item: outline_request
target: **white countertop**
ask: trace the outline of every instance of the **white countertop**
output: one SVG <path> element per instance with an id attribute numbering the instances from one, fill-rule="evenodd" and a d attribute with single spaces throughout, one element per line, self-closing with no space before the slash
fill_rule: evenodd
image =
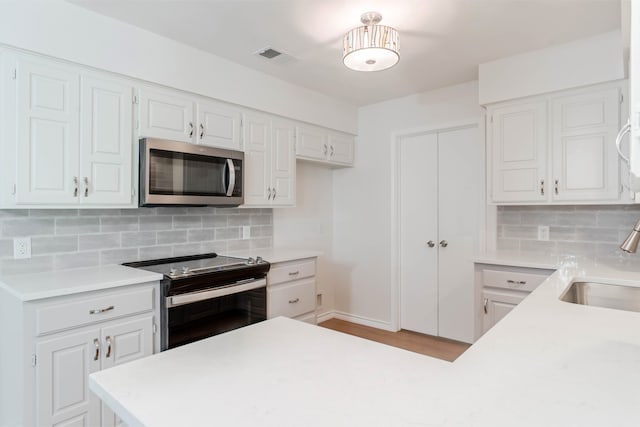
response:
<path id="1" fill-rule="evenodd" d="M 557 269 L 565 257 L 549 255 L 541 253 L 513 252 L 485 252 L 474 256 L 473 262 L 477 263 L 534 268 L 547 269 Z"/>
<path id="2" fill-rule="evenodd" d="M 242 251 L 237 251 L 221 254 L 224 255 L 235 256 L 244 258 L 260 256 L 265 260 L 271 263 L 276 263 L 289 261 L 308 258 L 317 257 L 323 254 L 321 251 L 316 250 L 289 248 L 270 248 L 268 249 L 258 249 Z"/>
<path id="3" fill-rule="evenodd" d="M 579 263 L 562 267 L 457 360 L 450 363 L 287 319 L 277 318 L 90 375 L 90 388 L 117 412 L 131 426 L 236 426 L 612 426 L 640 426 L 640 313 L 569 304 L 558 299 L 573 278 L 618 282 L 640 287 L 640 272 L 625 271 L 594 263 Z"/>
<path id="4" fill-rule="evenodd" d="M 28 301 L 92 291 L 155 281 L 162 279 L 162 275 L 147 271 L 113 264 L 103 266 L 54 271 L 50 272 L 34 273 L 6 276 L 0 278 L 0 288 L 4 289 L 22 301 Z"/>

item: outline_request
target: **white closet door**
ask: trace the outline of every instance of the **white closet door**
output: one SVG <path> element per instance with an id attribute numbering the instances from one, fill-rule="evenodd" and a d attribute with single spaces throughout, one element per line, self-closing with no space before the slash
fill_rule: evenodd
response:
<path id="1" fill-rule="evenodd" d="M 438 256 L 438 241 L 437 226 L 438 222 L 437 197 L 438 185 L 437 181 L 438 159 L 437 134 L 425 134 L 404 138 L 400 142 L 401 159 L 400 164 L 400 264 L 401 284 L 400 291 L 401 311 L 400 328 L 437 336 L 438 302 L 437 268 Z M 429 241 L 434 243 L 433 248 L 428 245 Z"/>
<path id="2" fill-rule="evenodd" d="M 479 224 L 478 218 L 482 209 L 483 187 L 483 161 L 484 151 L 478 134 L 476 127 L 438 133 L 439 167 L 438 179 L 439 185 L 437 202 L 439 210 L 439 242 L 447 242 L 438 245 L 439 260 L 438 273 L 438 336 L 466 342 L 473 342 L 474 334 L 474 269 L 472 259 L 476 247 Z"/>

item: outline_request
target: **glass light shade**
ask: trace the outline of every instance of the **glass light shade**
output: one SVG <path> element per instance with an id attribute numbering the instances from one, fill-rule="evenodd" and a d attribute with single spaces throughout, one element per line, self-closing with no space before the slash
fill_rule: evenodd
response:
<path id="1" fill-rule="evenodd" d="M 380 25 L 368 25 L 355 28 L 345 34 L 344 38 L 343 53 L 343 63 L 349 68 L 358 71 L 380 71 L 394 66 L 399 60 L 399 36 L 397 31 L 391 27 Z"/>

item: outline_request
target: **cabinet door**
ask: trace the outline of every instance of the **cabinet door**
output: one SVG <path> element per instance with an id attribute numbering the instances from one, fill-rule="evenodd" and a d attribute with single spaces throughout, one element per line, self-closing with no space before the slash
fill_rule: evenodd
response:
<path id="1" fill-rule="evenodd" d="M 353 165 L 354 140 L 353 136 L 332 133 L 328 135 L 329 155 L 329 161 L 335 163 L 347 165 Z"/>
<path id="2" fill-rule="evenodd" d="M 198 144 L 216 147 L 239 150 L 241 149 L 240 138 L 240 122 L 241 116 L 240 111 L 232 107 L 212 102 L 198 102 L 198 123 L 197 130 L 198 136 L 197 140 Z"/>
<path id="3" fill-rule="evenodd" d="M 100 425 L 100 400 L 90 392 L 88 385 L 88 374 L 100 370 L 101 359 L 100 346 L 100 333 L 97 329 L 83 332 L 73 333 L 42 341 L 36 344 L 36 413 L 37 425 L 42 426 L 65 425 L 82 426 L 86 427 Z"/>
<path id="4" fill-rule="evenodd" d="M 16 204 L 39 204 L 74 205 L 78 203 L 78 196 L 79 134 L 79 74 L 47 62 L 22 58 L 17 61 L 17 131 Z"/>
<path id="5" fill-rule="evenodd" d="M 302 125 L 297 127 L 296 150 L 296 157 L 315 160 L 327 160 L 329 151 L 326 131 L 313 126 Z"/>
<path id="6" fill-rule="evenodd" d="M 82 96 L 81 111 L 81 156 L 80 169 L 81 187 L 80 203 L 92 205 L 130 205 L 132 201 L 132 178 L 133 166 L 132 159 L 133 143 L 132 120 L 132 104 L 133 86 L 117 80 L 109 80 L 93 75 L 83 75 L 81 89 Z"/>
<path id="7" fill-rule="evenodd" d="M 614 88 L 590 93 L 556 99 L 552 103 L 552 117 L 553 183 L 552 199 L 558 201 L 593 201 L 618 200 L 620 193 L 618 156 L 615 145 L 615 140 L 619 127 L 619 88 Z"/>
<path id="8" fill-rule="evenodd" d="M 483 208 L 483 189 L 484 165 L 483 158 L 484 148 L 477 127 L 438 133 L 438 190 L 437 194 L 438 218 L 438 336 L 470 343 L 474 341 L 474 265 L 472 259 L 477 247 L 478 230 L 481 226 L 479 215 Z"/>
<path id="9" fill-rule="evenodd" d="M 272 206 L 295 206 L 295 201 L 296 163 L 294 150 L 295 148 L 295 127 L 291 124 L 285 121 L 277 120 L 272 120 L 272 127 L 271 154 L 272 160 Z"/>
<path id="10" fill-rule="evenodd" d="M 518 105 L 513 105 L 496 108 L 490 111 L 489 140 L 492 163 L 492 201 L 497 202 L 541 202 L 546 201 L 548 192 L 551 187 L 548 183 L 544 182 L 546 178 L 546 158 L 547 122 L 546 118 L 547 110 L 545 101 Z"/>
<path id="11" fill-rule="evenodd" d="M 264 116 L 253 114 L 245 114 L 243 121 L 243 138 L 245 158 L 244 204 L 249 206 L 254 205 L 266 205 L 270 203 L 271 197 L 271 141 L 270 120 Z"/>
<path id="12" fill-rule="evenodd" d="M 528 295 L 527 293 L 519 293 L 504 291 L 497 291 L 484 289 L 483 294 L 483 333 L 486 332 L 502 319 Z"/>
<path id="13" fill-rule="evenodd" d="M 153 316 L 146 317 L 132 320 L 125 320 L 103 328 L 101 332 L 101 336 L 103 352 L 103 358 L 102 369 L 104 369 L 151 355 L 153 352 Z M 102 427 L 111 427 L 121 425 L 122 422 L 107 405 L 102 404 Z"/>
<path id="14" fill-rule="evenodd" d="M 630 145 L 630 169 L 632 180 L 632 187 L 634 191 L 640 192 L 640 4 L 637 2 L 631 2 L 631 41 L 629 67 L 630 103 L 629 101 L 631 130 Z M 636 194 L 636 201 L 640 201 L 640 194 Z"/>
<path id="15" fill-rule="evenodd" d="M 139 136 L 173 140 L 187 142 L 195 142 L 195 138 L 196 132 L 194 120 L 193 100 L 176 93 L 149 88 L 141 88 L 139 95 L 140 110 L 139 119 Z"/>
<path id="16" fill-rule="evenodd" d="M 403 138 L 400 143 L 400 224 L 400 249 L 402 254 L 400 263 L 401 287 L 400 297 L 401 307 L 401 328 L 431 335 L 438 335 L 438 285 L 437 281 L 438 243 L 437 173 L 438 165 L 437 134 L 424 134 Z"/>

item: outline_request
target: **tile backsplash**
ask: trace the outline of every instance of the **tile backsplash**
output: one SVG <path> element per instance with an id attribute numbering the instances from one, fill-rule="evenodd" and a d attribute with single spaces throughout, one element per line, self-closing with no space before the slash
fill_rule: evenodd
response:
<path id="1" fill-rule="evenodd" d="M 609 258 L 627 259 L 631 261 L 640 263 L 640 254 L 626 254 L 620 250 L 619 246 L 629 233 L 635 223 L 640 217 L 640 205 L 583 205 L 579 206 L 499 206 L 497 210 L 497 237 L 496 246 L 497 250 L 506 251 L 545 253 L 554 256 L 570 255 L 594 257 L 598 259 Z M 537 240 L 538 226 L 549 226 L 549 241 Z"/>
<path id="2" fill-rule="evenodd" d="M 27 272 L 38 272 L 80 267 L 94 266 L 131 261 L 212 252 L 224 253 L 239 250 L 270 248 L 273 244 L 273 220 L 272 209 L 255 209 L 196 207 L 192 208 L 177 207 L 171 208 L 108 209 L 82 210 L 74 209 L 0 210 L 0 274 L 15 274 Z M 13 241 L 14 237 L 31 237 L 32 258 L 27 259 L 13 259 Z M 242 226 L 250 226 L 250 239 L 242 240 Z"/>

